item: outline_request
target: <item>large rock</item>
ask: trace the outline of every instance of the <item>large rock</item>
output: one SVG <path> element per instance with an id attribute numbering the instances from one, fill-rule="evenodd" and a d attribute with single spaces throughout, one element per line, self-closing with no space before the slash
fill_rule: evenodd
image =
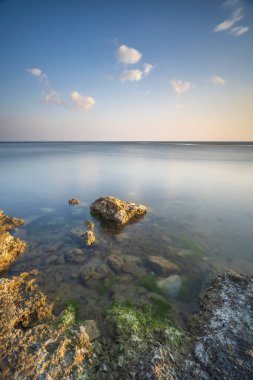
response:
<path id="1" fill-rule="evenodd" d="M 2 272 L 10 267 L 14 262 L 18 256 L 24 252 L 26 247 L 26 243 L 18 238 L 14 238 L 8 231 L 17 227 L 21 226 L 24 222 L 24 221 L 16 218 L 12 218 L 4 214 L 2 210 L 0 210 L 0 272 Z"/>
<path id="2" fill-rule="evenodd" d="M 0 345 L 1 349 L 0 358 L 0 367 L 1 369 L 0 378 L 5 380 L 22 379 L 70 379 L 79 378 L 85 371 L 85 364 L 90 356 L 92 348 L 89 341 L 89 337 L 84 329 L 77 326 L 72 327 L 71 336 L 67 330 L 67 326 L 55 323 L 57 318 L 52 314 L 53 305 L 49 304 L 45 295 L 36 286 L 33 279 L 28 273 L 24 273 L 19 276 L 0 280 Z"/>
<path id="3" fill-rule="evenodd" d="M 142 216 L 147 212 L 147 208 L 143 205 L 133 203 L 124 201 L 116 197 L 112 196 L 105 197 L 101 197 L 91 204 L 90 209 L 92 212 L 102 217 L 104 220 L 114 222 L 119 226 L 123 226 L 129 222 L 132 219 Z"/>

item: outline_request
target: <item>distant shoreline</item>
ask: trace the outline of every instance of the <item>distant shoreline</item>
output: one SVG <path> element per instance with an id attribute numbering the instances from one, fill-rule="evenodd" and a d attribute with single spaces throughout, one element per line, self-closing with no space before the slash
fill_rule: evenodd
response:
<path id="1" fill-rule="evenodd" d="M 181 145 L 206 145 L 235 146 L 240 145 L 249 146 L 253 146 L 253 141 L 96 141 L 93 140 L 89 141 L 0 141 L 0 144 L 57 144 L 64 144 L 68 143 L 75 144 L 160 144 Z"/>

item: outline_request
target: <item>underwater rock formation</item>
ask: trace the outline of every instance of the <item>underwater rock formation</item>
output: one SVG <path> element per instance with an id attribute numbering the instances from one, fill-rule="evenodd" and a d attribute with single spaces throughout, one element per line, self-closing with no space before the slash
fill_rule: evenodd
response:
<path id="1" fill-rule="evenodd" d="M 69 306 L 62 314 L 61 318 L 57 323 L 57 319 L 52 313 L 52 305 L 48 303 L 45 295 L 39 291 L 35 283 L 35 279 L 31 278 L 31 274 L 24 273 L 19 276 L 0 280 L 0 344 L 1 348 L 0 357 L 1 379 L 9 380 L 18 379 L 52 379 L 56 380 L 65 379 L 73 379 L 84 373 L 84 366 L 85 360 L 89 358 L 91 354 L 91 347 L 87 333 L 83 326 L 71 326 L 70 332 L 70 322 L 73 323 L 73 311 Z"/>
<path id="2" fill-rule="evenodd" d="M 22 254 L 25 250 L 26 246 L 25 242 L 18 238 L 14 238 L 8 231 L 24 224 L 24 221 L 19 219 L 10 217 L 4 214 L 4 212 L 0 209 L 0 272 L 2 272 L 11 266 L 18 256 Z"/>
<path id="3" fill-rule="evenodd" d="M 108 221 L 113 222 L 120 226 L 124 226 L 126 224 L 132 219 L 143 216 L 147 212 L 147 208 L 143 205 L 133 203 L 124 201 L 116 197 L 112 196 L 107 196 L 105 197 L 101 197 L 92 203 L 90 207 L 91 212 L 102 217 L 104 220 Z"/>

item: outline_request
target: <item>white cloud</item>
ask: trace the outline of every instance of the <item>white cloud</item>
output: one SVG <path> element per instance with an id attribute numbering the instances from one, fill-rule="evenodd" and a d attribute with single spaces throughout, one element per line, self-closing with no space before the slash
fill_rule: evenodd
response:
<path id="1" fill-rule="evenodd" d="M 177 94 L 182 94 L 187 92 L 191 89 L 192 85 L 192 83 L 190 82 L 184 82 L 180 80 L 171 80 L 171 84 L 174 90 Z"/>
<path id="2" fill-rule="evenodd" d="M 245 33 L 247 33 L 250 29 L 249 27 L 245 26 L 236 26 L 238 27 L 234 27 L 230 30 L 231 31 L 229 32 L 235 36 L 240 36 Z"/>
<path id="3" fill-rule="evenodd" d="M 77 91 L 73 91 L 70 95 L 71 98 L 75 105 L 79 108 L 87 110 L 92 108 L 95 104 L 96 103 L 94 98 L 90 96 L 84 96 Z"/>
<path id="4" fill-rule="evenodd" d="M 239 21 L 243 18 L 244 18 L 244 14 L 242 14 L 242 9 L 240 8 L 238 8 L 232 15 L 231 17 L 223 22 L 216 26 L 214 30 L 215 32 L 224 31 L 229 29 L 234 26 L 233 25 Z"/>
<path id="5" fill-rule="evenodd" d="M 142 66 L 144 67 L 144 71 L 143 72 L 145 76 L 149 75 L 149 73 L 153 70 L 154 66 L 154 65 L 146 63 Z"/>
<path id="6" fill-rule="evenodd" d="M 27 68 L 27 72 L 29 72 L 32 76 L 37 77 L 38 77 L 38 78 L 43 76 L 43 73 L 41 69 L 37 68 Z"/>
<path id="7" fill-rule="evenodd" d="M 133 48 L 127 47 L 126 45 L 122 45 L 118 48 L 117 53 L 117 55 L 120 62 L 126 64 L 134 64 L 140 61 L 142 54 L 137 50 Z"/>
<path id="8" fill-rule="evenodd" d="M 141 80 L 143 76 L 143 72 L 141 70 L 137 69 L 133 70 L 128 70 L 123 72 L 120 79 L 122 82 L 129 81 L 139 81 Z"/>
<path id="9" fill-rule="evenodd" d="M 223 78 L 219 76 L 214 76 L 210 78 L 211 82 L 216 85 L 219 86 L 221 86 L 225 85 L 226 82 L 225 82 L 224 78 Z"/>
<path id="10" fill-rule="evenodd" d="M 44 103 L 48 105 L 50 104 L 63 105 L 64 105 L 64 103 L 59 93 L 53 90 L 49 92 L 43 97 L 43 99 Z"/>

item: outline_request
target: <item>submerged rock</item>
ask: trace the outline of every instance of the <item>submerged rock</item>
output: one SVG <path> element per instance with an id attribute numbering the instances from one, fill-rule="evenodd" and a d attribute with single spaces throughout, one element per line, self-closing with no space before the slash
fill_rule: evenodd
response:
<path id="1" fill-rule="evenodd" d="M 168 277 L 157 281 L 157 285 L 160 290 L 161 290 L 163 294 L 169 297 L 176 297 L 179 291 L 182 284 L 182 280 L 180 276 L 178 275 L 172 275 Z"/>
<path id="2" fill-rule="evenodd" d="M 14 262 L 18 256 L 24 253 L 26 246 L 25 242 L 18 238 L 14 238 L 8 231 L 24 224 L 24 221 L 16 218 L 12 218 L 4 214 L 4 212 L 0 209 L 0 272 L 1 272 L 9 268 Z"/>
<path id="3" fill-rule="evenodd" d="M 150 256 L 146 258 L 150 266 L 158 273 L 164 275 L 172 273 L 179 272 L 180 270 L 178 266 L 169 260 L 164 258 L 165 257 L 157 256 Z"/>
<path id="4" fill-rule="evenodd" d="M 70 205 L 76 205 L 80 204 L 80 200 L 75 198 L 70 199 L 68 202 Z"/>
<path id="5" fill-rule="evenodd" d="M 124 262 L 120 256 L 116 255 L 109 255 L 107 258 L 107 262 L 109 266 L 113 271 L 117 273 L 121 273 L 123 268 Z"/>
<path id="6" fill-rule="evenodd" d="M 147 213 L 147 208 L 143 205 L 133 203 L 124 201 L 116 197 L 112 196 L 105 197 L 101 197 L 91 204 L 90 209 L 92 212 L 102 217 L 104 220 L 113 222 L 120 226 L 124 226 L 126 224 L 132 219 L 142 216 Z"/>
<path id="7" fill-rule="evenodd" d="M 0 332 L 0 342 L 1 350 L 0 357 L 1 379 L 9 380 L 16 379 L 74 379 L 81 375 L 85 372 L 84 364 L 90 356 L 91 350 L 88 333 L 80 329 L 72 327 L 71 336 L 67 330 L 68 326 L 56 322 L 56 318 L 52 313 L 52 305 L 48 303 L 45 295 L 38 289 L 29 273 L 24 273 L 17 277 L 0 280 Z"/>

